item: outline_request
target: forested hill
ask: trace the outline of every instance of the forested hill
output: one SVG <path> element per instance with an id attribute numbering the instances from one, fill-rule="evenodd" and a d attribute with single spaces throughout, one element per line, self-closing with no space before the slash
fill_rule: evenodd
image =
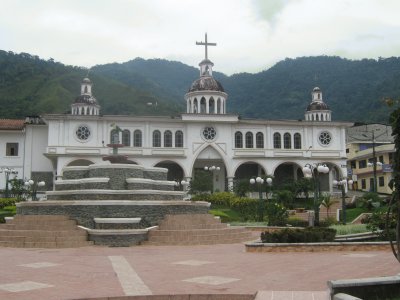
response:
<path id="1" fill-rule="evenodd" d="M 216 72 L 219 62 L 215 62 L 214 75 L 222 84 L 229 95 L 227 106 L 230 113 L 239 113 L 242 117 L 276 119 L 303 119 L 305 110 L 311 98 L 311 91 L 316 85 L 322 89 L 324 99 L 333 111 L 333 120 L 339 120 L 373 122 L 387 122 L 389 111 L 382 101 L 385 97 L 400 98 L 400 58 L 349 60 L 337 57 L 319 56 L 284 60 L 265 71 L 254 74 L 242 73 L 229 76 Z M 185 111 L 184 95 L 192 83 L 199 75 L 198 69 L 181 63 L 158 59 L 146 60 L 138 58 L 121 64 L 116 63 L 94 66 L 88 75 L 94 84 L 93 92 L 102 107 L 102 114 L 161 115 L 173 115 Z M 14 118 L 32 114 L 61 113 L 68 111 L 71 103 L 79 93 L 81 79 L 87 75 L 87 70 L 78 67 L 68 66 L 50 60 L 46 61 L 25 53 L 19 54 L 0 51 L 0 117 Z"/>

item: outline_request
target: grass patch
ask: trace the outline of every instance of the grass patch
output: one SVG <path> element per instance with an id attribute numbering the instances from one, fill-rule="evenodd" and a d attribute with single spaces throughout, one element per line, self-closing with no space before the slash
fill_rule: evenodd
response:
<path id="1" fill-rule="evenodd" d="M 6 206 L 2 209 L 0 209 L 0 223 L 4 223 L 5 222 L 4 218 L 7 217 L 14 216 L 16 213 L 16 206 Z"/>
<path id="2" fill-rule="evenodd" d="M 230 222 L 240 221 L 241 219 L 241 215 L 237 212 L 236 211 L 229 208 L 215 208 L 210 210 L 209 209 L 209 213 L 215 216 L 217 216 L 221 218 L 221 222 L 225 223 Z"/>
<path id="3" fill-rule="evenodd" d="M 349 224 L 345 225 L 332 225 L 328 227 L 334 229 L 337 231 L 337 235 L 341 235 L 354 234 L 368 232 L 370 231 L 366 229 L 366 224 Z"/>

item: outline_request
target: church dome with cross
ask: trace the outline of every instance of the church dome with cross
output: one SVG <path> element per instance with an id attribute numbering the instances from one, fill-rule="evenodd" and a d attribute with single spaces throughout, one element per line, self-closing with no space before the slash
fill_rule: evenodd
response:
<path id="1" fill-rule="evenodd" d="M 185 99 L 187 103 L 187 113 L 204 114 L 226 114 L 226 105 L 227 95 L 221 83 L 212 77 L 212 69 L 214 65 L 212 61 L 208 59 L 208 46 L 216 46 L 216 43 L 207 43 L 207 33 L 205 36 L 205 42 L 196 42 L 196 45 L 200 45 L 205 46 L 205 58 L 199 63 L 200 71 L 200 77 L 193 82 L 188 92 L 185 96 Z"/>

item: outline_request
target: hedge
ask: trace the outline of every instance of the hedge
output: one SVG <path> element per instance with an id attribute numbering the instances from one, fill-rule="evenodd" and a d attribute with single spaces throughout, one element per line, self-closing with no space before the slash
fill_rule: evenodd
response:
<path id="1" fill-rule="evenodd" d="M 279 231 L 268 233 L 270 232 L 265 232 L 261 233 L 261 239 L 263 243 L 302 243 L 325 242 L 333 242 L 336 234 L 336 230 L 331 228 L 309 227 L 303 229 L 284 229 Z"/>

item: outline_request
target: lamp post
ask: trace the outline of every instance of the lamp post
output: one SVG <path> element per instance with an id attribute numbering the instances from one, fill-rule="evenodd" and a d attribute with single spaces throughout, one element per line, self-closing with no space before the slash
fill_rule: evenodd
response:
<path id="1" fill-rule="evenodd" d="M 6 167 L 2 167 L 0 170 L 0 173 L 3 173 L 4 171 L 6 181 L 5 186 L 5 198 L 9 198 L 9 188 L 8 184 L 9 182 L 9 178 L 10 174 L 16 175 L 19 173 L 15 169 Z"/>
<path id="2" fill-rule="evenodd" d="M 209 171 L 213 174 L 212 179 L 212 194 L 214 191 L 214 172 L 218 172 L 220 171 L 220 167 L 214 165 L 212 166 L 205 166 L 204 169 L 205 171 Z"/>
<path id="3" fill-rule="evenodd" d="M 314 225 L 318 225 L 319 223 L 319 206 L 320 190 L 320 186 L 319 177 L 320 173 L 325 174 L 329 173 L 329 168 L 324 164 L 319 163 L 314 165 L 307 163 L 302 169 L 303 173 L 306 178 L 312 178 L 314 183 L 314 216 L 315 220 L 314 221 Z"/>
<path id="4" fill-rule="evenodd" d="M 375 151 L 375 147 L 373 147 L 373 160 L 372 162 L 368 162 L 367 166 L 371 167 L 372 165 L 373 169 L 373 187 L 372 191 L 375 192 L 377 192 L 377 167 L 380 166 L 381 168 L 382 164 L 382 163 L 378 161 L 377 162 Z"/>
<path id="5" fill-rule="evenodd" d="M 270 186 L 272 183 L 272 178 L 266 178 L 265 180 L 259 176 L 255 178 L 254 177 L 249 180 L 251 181 L 249 181 L 251 185 L 256 185 L 257 183 L 259 195 L 258 220 L 258 221 L 262 222 L 264 218 L 264 203 L 262 193 L 262 187 L 265 182 Z M 267 200 L 268 198 L 268 190 L 267 192 Z"/>
<path id="6" fill-rule="evenodd" d="M 347 184 L 350 185 L 354 184 L 353 183 L 353 180 L 341 179 L 343 180 L 333 180 L 333 185 L 341 188 L 342 202 L 342 222 L 345 226 L 346 222 L 346 208 L 345 197 L 346 191 L 345 189 Z"/>
<path id="7" fill-rule="evenodd" d="M 43 181 L 35 182 L 34 180 L 30 179 L 23 184 L 29 188 L 32 200 L 32 201 L 36 201 L 37 199 L 37 191 L 39 187 L 41 187 L 45 186 L 45 181 Z"/>

